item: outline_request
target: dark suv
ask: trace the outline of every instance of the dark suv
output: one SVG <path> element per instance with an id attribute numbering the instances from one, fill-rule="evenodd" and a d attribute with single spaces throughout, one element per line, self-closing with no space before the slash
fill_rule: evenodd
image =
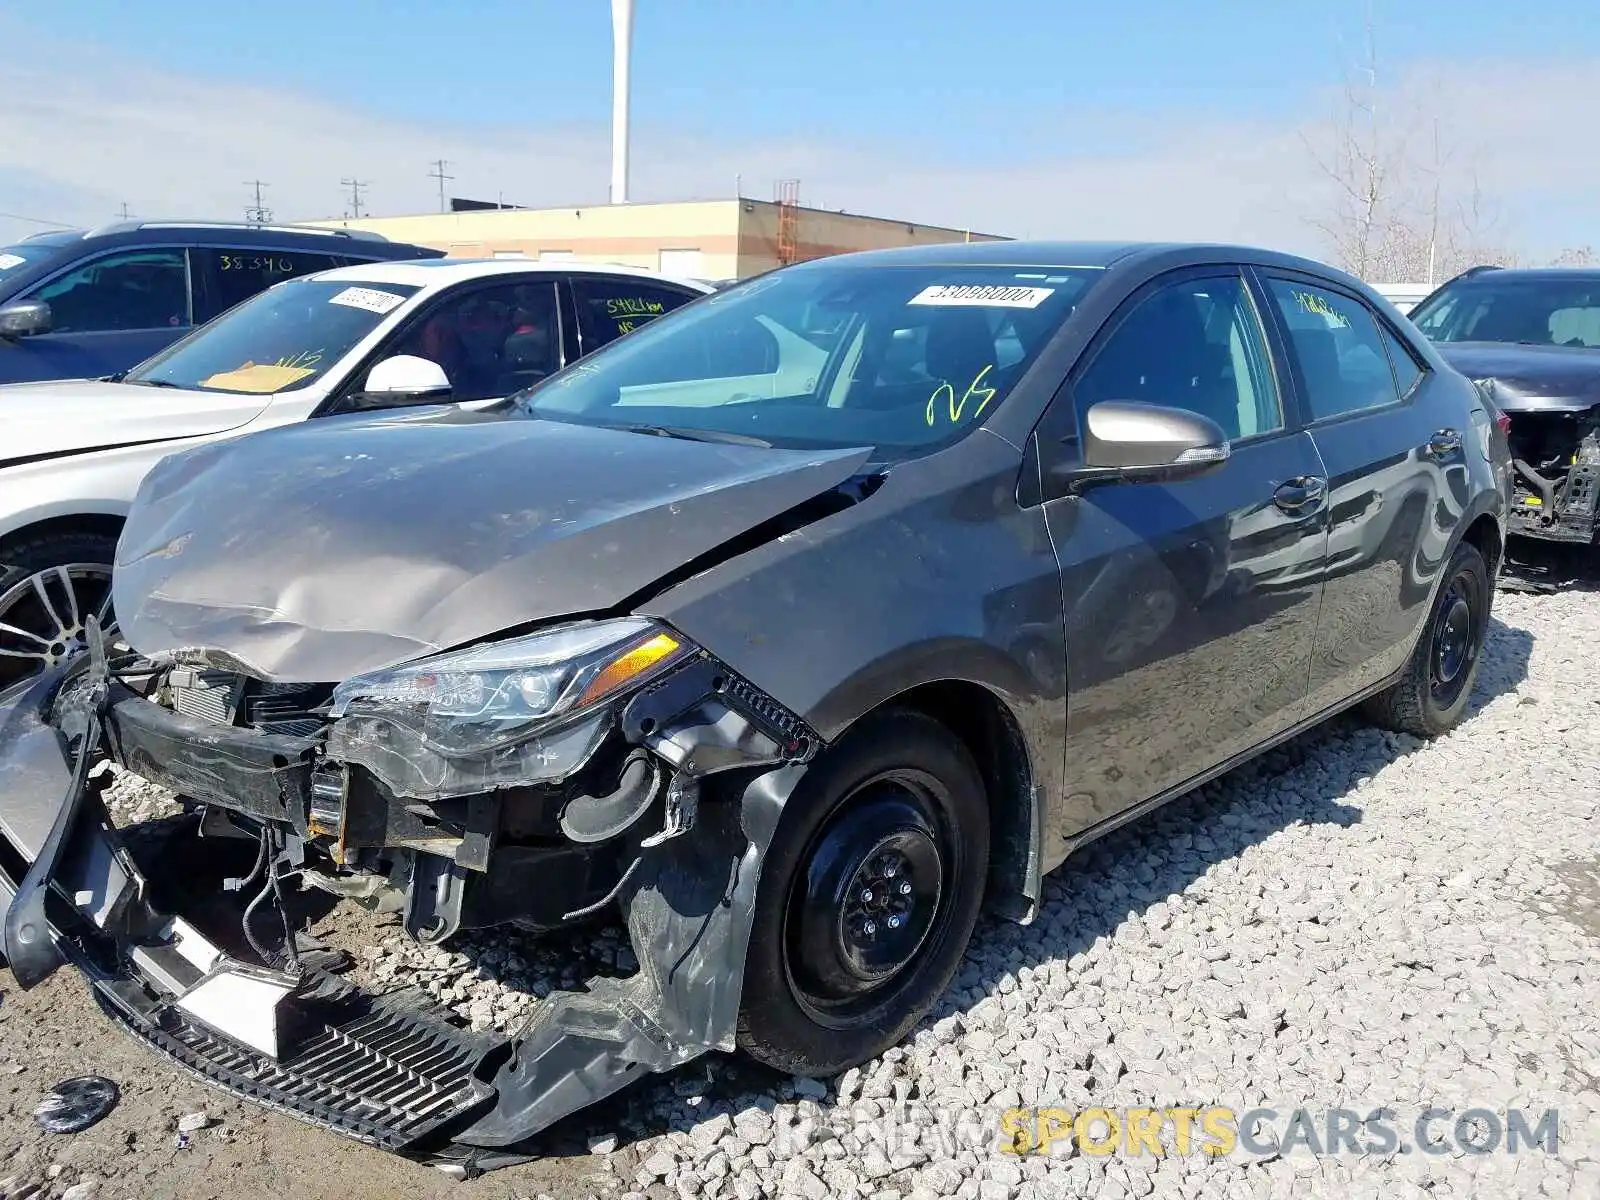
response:
<path id="1" fill-rule="evenodd" d="M 146 221 L 120 223 L 96 229 L 42 233 L 0 249 L 0 384 L 67 378 L 101 377 L 123 372 L 167 346 L 192 328 L 280 280 L 334 267 L 374 261 L 442 257 L 442 251 L 389 240 L 364 231 L 244 224 Z"/>
<path id="2" fill-rule="evenodd" d="M 1477 267 L 1452 280 L 1419 304 L 1409 316 L 1452 366 L 1474 380 L 1495 407 L 1508 434 L 1516 475 L 1509 530 L 1524 537 L 1590 546 L 1600 542 L 1600 269 L 1517 269 Z"/>

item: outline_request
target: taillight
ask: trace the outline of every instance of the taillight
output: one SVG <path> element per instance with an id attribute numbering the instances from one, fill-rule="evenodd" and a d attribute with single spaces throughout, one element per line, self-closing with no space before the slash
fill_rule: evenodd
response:
<path id="1" fill-rule="evenodd" d="M 1511 428 L 1511 419 L 1508 413 L 1502 412 L 1496 412 L 1495 423 L 1504 435 L 1509 436 Z"/>

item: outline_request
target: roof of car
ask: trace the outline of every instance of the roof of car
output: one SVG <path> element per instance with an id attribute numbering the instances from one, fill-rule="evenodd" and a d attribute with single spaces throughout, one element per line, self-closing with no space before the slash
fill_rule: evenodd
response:
<path id="1" fill-rule="evenodd" d="M 368 231 L 285 224 L 192 220 L 134 220 L 115 222 L 95 228 L 51 231 L 24 240 L 63 247 L 78 241 L 117 244 L 135 243 L 165 245 L 219 244 L 226 246 L 292 246 L 300 249 L 325 248 L 329 253 L 376 258 L 412 257 L 421 254 L 438 254 L 435 249 L 393 240 Z"/>
<path id="2" fill-rule="evenodd" d="M 1106 269 L 1133 261 L 1158 257 L 1223 262 L 1237 261 L 1277 265 L 1339 275 L 1343 273 L 1321 263 L 1277 251 L 1240 245 L 1176 242 L 1014 240 L 1010 241 L 952 242 L 860 252 L 846 256 L 854 263 L 865 265 L 978 265 Z"/>
<path id="3" fill-rule="evenodd" d="M 1532 281 L 1565 282 L 1577 280 L 1583 282 L 1600 282 L 1600 267 L 1564 267 L 1518 268 L 1489 267 L 1450 282 L 1489 281 Z"/>
<path id="4" fill-rule="evenodd" d="M 545 262 L 529 259 L 499 258 L 491 259 L 438 258 L 395 262 L 367 263 L 332 269 L 319 274 L 317 278 L 338 281 L 407 284 L 423 287 L 434 287 L 505 274 L 565 273 L 610 275 L 650 279 L 686 287 L 702 292 L 712 290 L 704 282 L 664 275 L 648 268 L 567 260 Z"/>

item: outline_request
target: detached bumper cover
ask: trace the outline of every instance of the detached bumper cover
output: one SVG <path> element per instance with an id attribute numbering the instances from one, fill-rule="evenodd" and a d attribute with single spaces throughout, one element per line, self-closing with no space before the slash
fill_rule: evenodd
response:
<path id="1" fill-rule="evenodd" d="M 467 1033 L 417 992 L 369 995 L 308 965 L 297 975 L 238 961 L 179 914 L 158 913 L 148 904 L 149 885 L 111 825 L 99 793 L 106 778 L 73 770 L 65 739 L 47 720 L 59 673 L 0 699 L 0 903 L 6 911 L 2 949 L 21 985 L 32 986 L 65 960 L 82 969 L 106 1013 L 172 1060 L 230 1092 L 381 1148 L 471 1172 L 524 1160 L 529 1137 L 644 1075 L 676 1067 L 711 1049 L 733 1050 L 746 946 L 760 865 L 785 801 L 806 768 L 800 763 L 780 764 L 752 777 L 738 803 L 707 804 L 687 828 L 647 850 L 619 902 L 640 967 L 632 978 L 592 980 L 589 990 L 551 994 L 512 1039 Z M 254 799 L 268 809 L 297 782 L 301 761 L 294 753 L 240 760 L 232 734 L 150 769 L 192 795 L 225 785 L 238 808 L 237 772 L 260 776 Z M 685 714 L 675 735 L 687 761 L 699 756 L 739 758 L 740 737 L 724 711 Z M 105 719 L 89 714 L 90 739 L 102 732 L 122 756 L 178 731 L 175 722 L 128 719 L 149 707 L 118 713 L 115 693 Z M 216 754 L 213 777 L 171 778 L 171 763 Z"/>

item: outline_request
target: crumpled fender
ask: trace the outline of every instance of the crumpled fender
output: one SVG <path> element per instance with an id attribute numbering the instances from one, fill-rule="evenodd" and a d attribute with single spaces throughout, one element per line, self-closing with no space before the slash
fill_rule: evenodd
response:
<path id="1" fill-rule="evenodd" d="M 802 763 L 772 768 L 750 781 L 737 802 L 706 805 L 691 831 L 651 848 L 621 903 L 640 970 L 632 979 L 602 981 L 589 992 L 564 994 L 541 1006 L 492 1080 L 499 1096 L 493 1109 L 454 1137 L 458 1144 L 489 1149 L 505 1149 L 647 1074 L 670 1069 L 712 1050 L 733 1051 L 754 904 L 763 860 L 787 801 L 807 769 Z"/>

